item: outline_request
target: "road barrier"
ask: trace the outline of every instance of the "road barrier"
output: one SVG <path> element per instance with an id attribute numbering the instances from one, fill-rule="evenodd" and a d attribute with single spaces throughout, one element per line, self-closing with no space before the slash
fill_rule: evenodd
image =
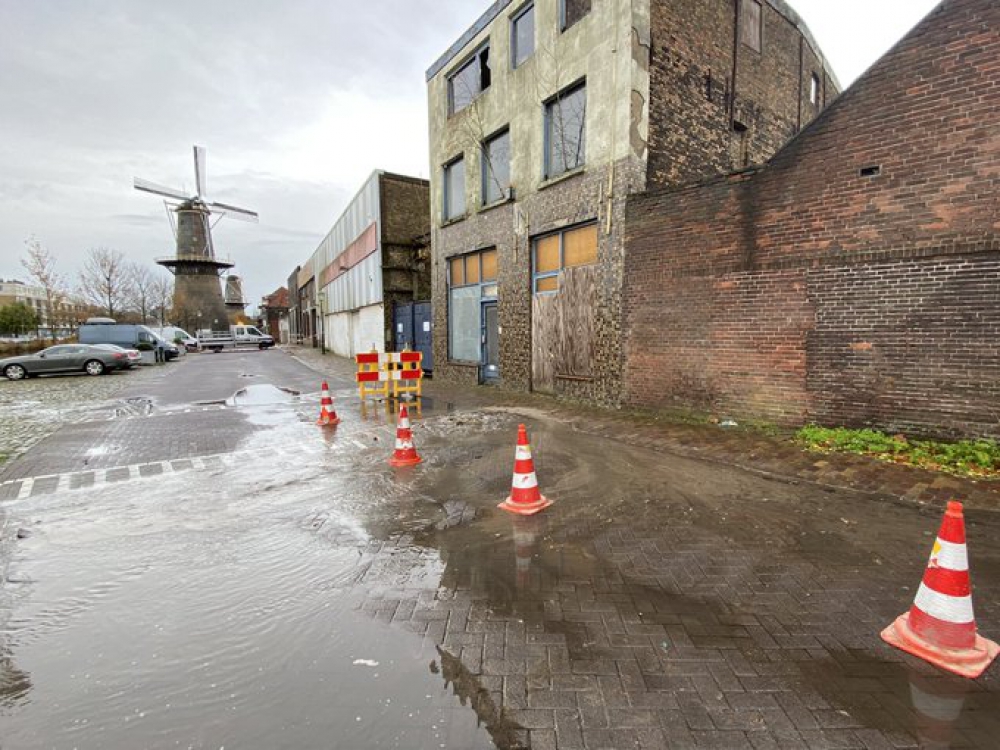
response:
<path id="1" fill-rule="evenodd" d="M 422 352 L 406 351 L 395 353 L 381 353 L 373 351 L 356 355 L 356 361 L 358 369 L 356 377 L 362 401 L 371 396 L 385 398 L 398 398 L 403 394 L 412 394 L 419 398 L 422 394 Z"/>

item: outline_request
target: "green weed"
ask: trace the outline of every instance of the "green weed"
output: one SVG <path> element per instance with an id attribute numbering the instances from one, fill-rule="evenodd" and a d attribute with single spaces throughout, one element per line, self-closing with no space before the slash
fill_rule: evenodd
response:
<path id="1" fill-rule="evenodd" d="M 840 452 L 871 456 L 884 461 L 909 465 L 966 477 L 981 478 L 1000 478 L 1000 445 L 992 440 L 969 440 L 954 442 L 909 439 L 904 435 L 890 435 L 876 430 L 866 429 L 829 428 L 810 425 L 800 429 L 796 435 L 796 440 L 810 450 L 821 452 Z"/>

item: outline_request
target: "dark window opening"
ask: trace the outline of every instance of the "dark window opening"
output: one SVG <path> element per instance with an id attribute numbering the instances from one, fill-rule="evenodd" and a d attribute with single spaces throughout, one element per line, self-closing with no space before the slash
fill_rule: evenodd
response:
<path id="1" fill-rule="evenodd" d="M 491 84 L 491 71 L 489 61 L 489 44 L 479 50 L 475 55 L 448 77 L 448 88 L 449 110 L 450 114 L 455 114 L 461 111 L 471 104 L 481 93 L 489 88 Z"/>
<path id="2" fill-rule="evenodd" d="M 875 177 L 881 175 L 881 165 L 872 165 L 862 168 L 860 171 L 860 177 Z"/>
<path id="3" fill-rule="evenodd" d="M 763 19 L 761 3 L 757 0 L 741 0 L 740 13 L 740 36 L 743 44 L 758 52 L 762 51 L 762 23 Z"/>
<path id="4" fill-rule="evenodd" d="M 739 121 L 733 121 L 733 146 L 732 163 L 734 168 L 741 169 L 750 165 L 750 134 L 748 126 Z"/>
<path id="5" fill-rule="evenodd" d="M 567 30 L 587 15 L 591 9 L 591 0 L 560 0 L 560 26 L 563 31 Z"/>

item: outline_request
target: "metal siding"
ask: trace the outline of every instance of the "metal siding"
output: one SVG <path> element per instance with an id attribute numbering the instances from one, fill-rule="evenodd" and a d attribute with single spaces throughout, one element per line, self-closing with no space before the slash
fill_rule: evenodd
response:
<path id="1" fill-rule="evenodd" d="M 353 310 L 382 302 L 380 201 L 379 194 L 381 171 L 376 171 L 369 178 L 321 243 L 310 260 L 311 267 L 317 277 L 367 229 L 373 222 L 377 222 L 378 242 L 378 251 L 325 287 L 327 295 L 327 312 L 332 313 Z"/>

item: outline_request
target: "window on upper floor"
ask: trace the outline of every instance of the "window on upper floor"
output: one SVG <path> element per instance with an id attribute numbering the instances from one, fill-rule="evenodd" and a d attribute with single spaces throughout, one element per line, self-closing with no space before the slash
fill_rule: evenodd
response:
<path id="1" fill-rule="evenodd" d="M 466 210 L 465 181 L 465 167 L 464 158 L 460 156 L 443 167 L 444 178 L 443 183 L 444 188 L 443 195 L 443 219 L 447 221 L 459 218 L 465 214 Z"/>
<path id="2" fill-rule="evenodd" d="M 740 19 L 740 36 L 743 44 L 758 52 L 762 51 L 762 28 L 763 16 L 761 3 L 757 0 L 741 0 Z"/>
<path id="3" fill-rule="evenodd" d="M 820 77 L 814 72 L 811 77 L 810 102 L 815 105 L 819 104 L 820 82 Z"/>
<path id="4" fill-rule="evenodd" d="M 476 50 L 473 56 L 454 72 L 448 76 L 448 88 L 449 114 L 455 114 L 466 108 L 483 92 L 491 86 L 490 47 L 488 43 Z"/>
<path id="5" fill-rule="evenodd" d="M 511 155 L 509 130 L 504 130 L 483 142 L 482 153 L 482 205 L 489 205 L 511 197 L 510 184 L 510 163 Z"/>
<path id="6" fill-rule="evenodd" d="M 516 69 L 535 52 L 535 13 L 534 4 L 530 3 L 513 16 L 511 22 L 511 49 L 512 67 Z"/>
<path id="7" fill-rule="evenodd" d="M 589 13 L 591 9 L 592 0 L 559 0 L 560 22 L 560 28 L 564 31 L 570 28 Z"/>
<path id="8" fill-rule="evenodd" d="M 544 131 L 545 151 L 544 178 L 549 179 L 580 167 L 585 163 L 586 115 L 586 87 L 584 82 L 568 88 L 545 103 Z"/>

